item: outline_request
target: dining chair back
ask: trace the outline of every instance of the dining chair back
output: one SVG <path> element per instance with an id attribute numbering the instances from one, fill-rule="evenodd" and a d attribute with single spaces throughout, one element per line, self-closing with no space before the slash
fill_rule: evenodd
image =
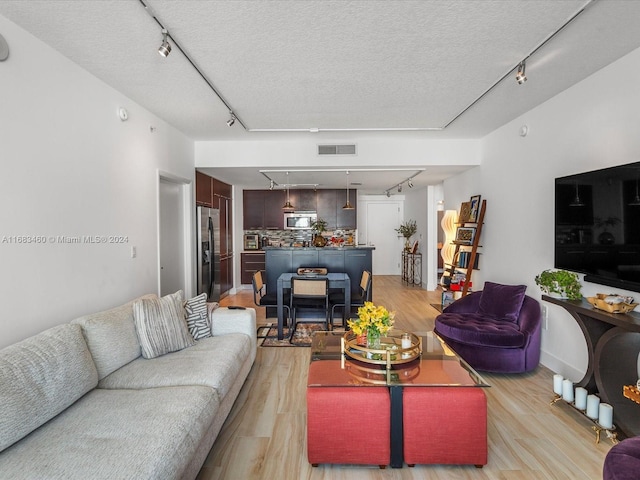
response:
<path id="1" fill-rule="evenodd" d="M 319 309 L 323 312 L 326 328 L 330 329 L 329 320 L 329 291 L 328 287 L 329 283 L 327 277 L 313 277 L 295 276 L 291 278 L 290 309 L 292 321 L 292 339 L 298 322 L 309 322 L 318 323 L 317 318 L 306 320 L 298 320 L 298 309 L 305 308 Z"/>
<path id="2" fill-rule="evenodd" d="M 371 301 L 371 293 L 372 275 L 370 271 L 364 270 L 362 273 L 359 285 L 359 293 L 351 296 L 351 308 L 363 306 L 366 301 Z M 342 326 L 346 326 L 346 322 L 347 316 L 352 312 L 346 312 L 345 303 L 345 297 L 343 292 L 331 293 L 329 300 L 331 308 L 330 322 L 332 326 L 336 308 L 342 308 Z"/>
<path id="3" fill-rule="evenodd" d="M 277 307 L 277 292 L 267 292 L 267 287 L 263 279 L 262 271 L 258 270 L 253 274 L 252 281 L 254 301 L 255 305 L 261 307 Z M 288 320 L 291 316 L 289 302 L 290 304 L 289 293 L 283 294 L 284 322 L 284 326 L 288 325 Z M 258 338 L 271 338 L 268 336 L 261 336 Z"/>

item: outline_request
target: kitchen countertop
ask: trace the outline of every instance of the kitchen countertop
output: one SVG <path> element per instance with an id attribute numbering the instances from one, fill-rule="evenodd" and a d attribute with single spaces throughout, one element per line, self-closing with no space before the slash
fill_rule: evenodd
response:
<path id="1" fill-rule="evenodd" d="M 263 247 L 262 251 L 271 250 L 353 250 L 357 249 L 366 250 L 373 250 L 376 248 L 374 246 L 362 245 L 358 245 L 356 246 L 350 246 L 336 247 L 332 246 L 318 247 L 295 247 L 289 246 L 277 247 L 275 246 Z"/>

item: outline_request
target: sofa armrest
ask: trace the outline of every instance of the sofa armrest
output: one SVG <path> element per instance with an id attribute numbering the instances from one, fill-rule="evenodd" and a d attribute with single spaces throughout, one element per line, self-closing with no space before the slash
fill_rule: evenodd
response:
<path id="1" fill-rule="evenodd" d="M 526 295 L 518 317 L 518 324 L 521 331 L 529 336 L 537 335 L 541 327 L 541 309 L 538 301 Z"/>
<path id="2" fill-rule="evenodd" d="M 478 291 L 479 292 L 473 292 L 455 301 L 444 309 L 442 313 L 473 313 L 477 312 L 482 292 Z"/>
<path id="3" fill-rule="evenodd" d="M 225 307 L 221 307 L 209 310 L 210 314 L 211 330 L 213 336 L 223 335 L 233 333 L 243 333 L 250 337 L 252 345 L 252 349 L 255 353 L 257 346 L 256 313 L 255 308 L 248 308 L 241 310 L 229 309 Z"/>

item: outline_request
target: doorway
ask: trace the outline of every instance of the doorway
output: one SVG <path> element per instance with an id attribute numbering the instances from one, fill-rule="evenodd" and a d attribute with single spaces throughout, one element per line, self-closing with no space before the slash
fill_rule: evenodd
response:
<path id="1" fill-rule="evenodd" d="M 162 172 L 158 179 L 158 257 L 159 261 L 158 288 L 159 295 L 163 296 L 183 289 L 186 298 L 192 296 L 193 283 L 191 279 L 193 270 L 191 258 L 192 258 L 191 237 L 190 233 L 192 229 L 190 202 L 191 182 Z"/>
<path id="2" fill-rule="evenodd" d="M 402 237 L 394 229 L 399 227 L 402 222 L 403 214 L 403 200 L 383 199 L 371 200 L 363 199 L 363 204 L 366 209 L 366 224 L 364 229 L 366 233 L 366 243 L 371 246 L 376 246 L 373 255 L 373 275 L 401 275 Z"/>

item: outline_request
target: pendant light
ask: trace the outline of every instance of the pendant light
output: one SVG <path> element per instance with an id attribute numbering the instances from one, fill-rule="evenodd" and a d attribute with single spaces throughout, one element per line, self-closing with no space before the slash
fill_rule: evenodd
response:
<path id="1" fill-rule="evenodd" d="M 346 171 L 347 180 L 346 185 L 346 202 L 344 206 L 342 208 L 345 210 L 353 210 L 354 208 L 355 207 L 351 205 L 349 198 L 349 171 Z"/>
<path id="2" fill-rule="evenodd" d="M 286 174 L 287 176 L 286 191 L 287 195 L 286 202 L 282 208 L 284 209 L 282 210 L 294 210 L 294 208 L 290 201 L 289 190 L 289 173 L 287 170 Z"/>
<path id="3" fill-rule="evenodd" d="M 638 178 L 636 178 L 635 199 L 627 205 L 631 206 L 640 206 L 640 198 L 638 188 Z"/>
<path id="4" fill-rule="evenodd" d="M 575 195 L 576 193 L 574 200 L 568 205 L 571 207 L 583 207 L 584 205 L 579 196 L 578 184 L 576 182 L 575 187 Z"/>

